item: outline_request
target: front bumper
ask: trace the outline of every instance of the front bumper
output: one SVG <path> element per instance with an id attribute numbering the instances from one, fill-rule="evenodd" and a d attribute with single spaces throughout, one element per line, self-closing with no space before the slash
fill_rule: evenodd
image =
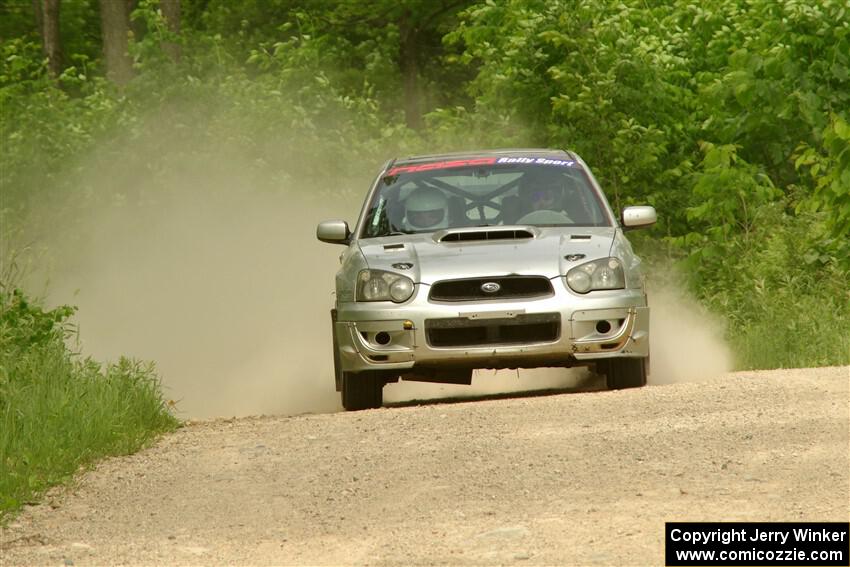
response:
<path id="1" fill-rule="evenodd" d="M 339 350 L 341 370 L 348 372 L 372 370 L 397 370 L 401 374 L 416 368 L 527 368 L 551 366 L 574 366 L 597 360 L 621 357 L 647 357 L 649 353 L 649 310 L 642 289 L 596 291 L 581 297 L 561 288 L 554 296 L 534 300 L 446 302 L 434 303 L 427 300 L 427 286 L 418 286 L 413 299 L 402 305 L 384 302 L 340 303 L 338 307 L 335 331 Z M 437 340 L 437 330 L 450 327 L 464 329 L 448 336 L 448 340 Z M 525 329 L 530 330 L 528 341 L 522 337 Z"/>

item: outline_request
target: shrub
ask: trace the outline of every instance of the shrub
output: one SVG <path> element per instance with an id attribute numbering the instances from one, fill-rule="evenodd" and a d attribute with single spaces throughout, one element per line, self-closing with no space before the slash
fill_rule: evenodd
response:
<path id="1" fill-rule="evenodd" d="M 122 358 L 117 363 L 104 366 L 89 358 L 82 358 L 65 346 L 75 330 L 67 321 L 75 309 L 65 306 L 46 311 L 17 290 L 9 292 L 4 290 L 0 292 L 0 518 L 30 501 L 43 490 L 70 477 L 81 466 L 85 466 L 106 455 L 127 454 L 136 451 L 162 432 L 174 429 L 178 424 L 161 396 L 160 385 L 152 364 Z"/>

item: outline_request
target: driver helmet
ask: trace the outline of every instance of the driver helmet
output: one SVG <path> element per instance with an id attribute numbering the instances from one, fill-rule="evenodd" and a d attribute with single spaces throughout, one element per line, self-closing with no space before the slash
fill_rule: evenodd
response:
<path id="1" fill-rule="evenodd" d="M 414 230 L 430 229 L 434 230 L 447 228 L 449 223 L 448 206 L 448 201 L 443 192 L 438 189 L 429 187 L 415 189 L 405 202 L 405 212 L 404 224 L 407 229 Z"/>
<path id="2" fill-rule="evenodd" d="M 561 210 L 563 203 L 563 186 L 558 175 L 546 174 L 549 172 L 527 172 L 521 179 L 520 195 L 524 201 L 528 210 L 532 211 L 539 210 Z"/>

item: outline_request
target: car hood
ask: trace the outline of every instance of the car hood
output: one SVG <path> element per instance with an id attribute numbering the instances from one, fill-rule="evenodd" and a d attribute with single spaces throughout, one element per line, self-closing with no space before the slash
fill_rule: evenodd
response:
<path id="1" fill-rule="evenodd" d="M 562 275 L 569 269 L 586 261 L 609 255 L 617 230 L 611 227 L 585 227 L 575 228 L 553 227 L 493 227 L 493 229 L 442 231 L 436 233 L 398 236 L 361 240 L 358 245 L 369 268 L 387 270 L 407 275 L 417 283 L 432 284 L 439 280 L 510 275 L 542 275 L 552 279 Z M 516 230 L 525 237 L 513 239 L 509 238 L 487 239 L 487 233 L 511 231 Z M 446 241 L 446 237 L 458 234 L 474 238 L 483 233 L 481 240 Z"/>

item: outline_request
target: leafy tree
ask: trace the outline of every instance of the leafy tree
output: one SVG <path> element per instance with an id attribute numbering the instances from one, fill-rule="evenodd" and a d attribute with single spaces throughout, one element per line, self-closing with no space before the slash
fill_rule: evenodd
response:
<path id="1" fill-rule="evenodd" d="M 829 212 L 828 227 L 836 239 L 835 243 L 847 265 L 850 267 L 850 243 L 847 238 L 850 233 L 850 125 L 846 119 L 833 114 L 832 121 L 823 133 L 822 152 L 806 145 L 801 146 L 801 152 L 795 163 L 798 169 L 806 169 L 815 183 L 815 190 L 809 199 L 801 204 L 801 208 L 812 210 L 821 210 Z"/>
<path id="2" fill-rule="evenodd" d="M 259 49 L 272 54 L 283 45 L 321 45 L 323 71 L 334 71 L 334 80 L 343 88 L 355 92 L 362 90 L 364 81 L 375 91 L 385 110 L 403 109 L 405 122 L 409 127 L 420 128 L 424 113 L 457 92 L 461 80 L 442 64 L 441 58 L 446 51 L 441 38 L 454 24 L 459 10 L 471 4 L 471 0 L 383 0 L 366 3 L 355 0 L 277 0 L 266 2 L 246 1 L 237 9 L 231 2 L 212 0 L 202 10 L 194 9 L 192 18 L 203 31 L 218 33 L 230 38 L 242 50 L 253 54 Z"/>
<path id="3" fill-rule="evenodd" d="M 388 0 L 366 3 L 353 0 L 334 3 L 336 7 L 329 12 L 329 32 L 341 35 L 349 35 L 353 41 L 361 44 L 374 42 L 382 36 L 390 39 L 393 43 L 391 56 L 401 76 L 402 87 L 401 92 L 407 126 L 416 129 L 422 127 L 423 101 L 423 82 L 430 70 L 433 78 L 433 69 L 437 67 L 443 51 L 441 39 L 459 10 L 470 4 L 470 0 L 406 0 L 402 2 Z"/>

